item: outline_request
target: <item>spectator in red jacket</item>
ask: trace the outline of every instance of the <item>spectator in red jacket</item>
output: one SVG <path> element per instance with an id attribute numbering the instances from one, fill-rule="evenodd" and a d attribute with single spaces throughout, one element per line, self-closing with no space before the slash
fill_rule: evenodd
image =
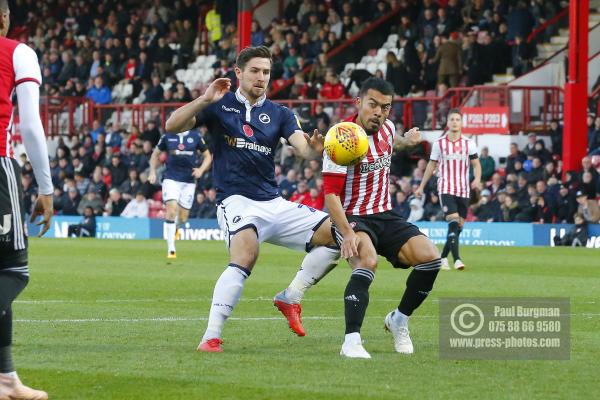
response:
<path id="1" fill-rule="evenodd" d="M 309 192 L 309 195 L 304 197 L 300 203 L 303 204 L 314 209 L 322 210 L 324 206 L 324 196 L 322 192 L 315 188 L 311 188 Z"/>
<path id="2" fill-rule="evenodd" d="M 331 71 L 327 71 L 325 78 L 326 83 L 324 84 L 319 93 L 319 99 L 334 100 L 341 99 L 347 97 L 346 94 L 344 85 L 340 82 L 339 78 L 335 72 Z"/>

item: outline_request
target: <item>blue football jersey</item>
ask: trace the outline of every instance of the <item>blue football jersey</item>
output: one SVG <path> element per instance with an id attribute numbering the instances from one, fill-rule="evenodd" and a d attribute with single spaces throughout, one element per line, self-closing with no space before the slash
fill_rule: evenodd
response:
<path id="1" fill-rule="evenodd" d="M 301 129 L 298 120 L 292 111 L 263 97 L 252 106 L 238 90 L 235 94 L 230 92 L 224 95 L 222 99 L 206 107 L 196 118 L 196 126 L 205 124 L 211 137 L 211 150 L 213 154 L 213 178 L 219 201 L 236 194 L 260 201 L 270 200 L 279 196 L 279 189 L 275 180 L 274 163 L 274 153 L 281 138 L 287 139 L 296 131 Z"/>
<path id="2" fill-rule="evenodd" d="M 207 149 L 205 142 L 196 130 L 175 134 L 167 133 L 161 137 L 157 146 L 160 150 L 168 153 L 166 164 L 166 170 L 162 179 L 169 179 L 180 182 L 193 183 L 195 179 L 192 175 L 192 169 L 198 167 L 198 151 L 203 152 Z"/>

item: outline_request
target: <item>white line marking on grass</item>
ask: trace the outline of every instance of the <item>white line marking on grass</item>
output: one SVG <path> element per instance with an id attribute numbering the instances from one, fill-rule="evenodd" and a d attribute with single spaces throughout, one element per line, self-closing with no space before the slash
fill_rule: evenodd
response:
<path id="1" fill-rule="evenodd" d="M 209 317 L 154 317 L 150 318 L 91 318 L 69 319 L 17 319 L 14 321 L 18 323 L 45 324 L 67 324 L 90 323 L 133 323 L 156 322 L 194 322 L 207 321 Z M 285 321 L 284 317 L 232 317 L 227 320 L 240 321 Z M 301 318 L 304 320 L 344 320 L 343 316 L 334 317 L 332 316 L 309 316 Z M 424 319 L 439 318 L 439 315 L 415 315 L 410 319 Z M 576 313 L 569 316 L 595 317 L 600 316 L 600 313 Z M 381 316 L 372 316 L 364 318 L 368 319 L 381 319 Z"/>
<path id="2" fill-rule="evenodd" d="M 31 300 L 17 300 L 13 303 L 20 304 L 86 304 L 127 303 L 184 303 L 207 302 L 213 301 L 212 298 L 202 297 L 191 298 L 141 299 L 108 299 L 86 300 L 49 299 Z M 336 298 L 330 297 L 332 298 L 309 298 L 303 299 L 303 302 L 343 302 L 343 297 Z M 256 298 L 243 298 L 239 301 L 254 302 L 258 302 L 263 301 L 272 302 L 274 298 L 268 297 L 258 297 Z M 382 298 L 370 299 L 370 301 L 390 302 L 391 301 L 395 302 L 399 301 L 399 298 L 390 299 Z M 429 302 L 438 302 L 438 299 L 430 299 Z"/>

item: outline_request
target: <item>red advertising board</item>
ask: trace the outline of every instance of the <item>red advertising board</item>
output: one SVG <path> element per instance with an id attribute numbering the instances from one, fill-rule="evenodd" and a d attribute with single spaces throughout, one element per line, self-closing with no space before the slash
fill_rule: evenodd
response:
<path id="1" fill-rule="evenodd" d="M 509 134 L 509 111 L 508 107 L 463 107 L 461 110 L 463 114 L 463 119 L 462 132 L 468 134 L 484 134 L 488 133 L 501 134 Z"/>

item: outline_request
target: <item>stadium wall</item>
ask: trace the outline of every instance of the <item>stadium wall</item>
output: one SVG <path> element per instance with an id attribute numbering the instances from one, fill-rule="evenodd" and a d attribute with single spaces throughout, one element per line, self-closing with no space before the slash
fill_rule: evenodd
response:
<path id="1" fill-rule="evenodd" d="M 562 235 L 570 229 L 573 225 L 563 224 L 496 223 L 473 222 L 466 224 L 460 238 L 460 242 L 465 245 L 492 246 L 553 246 L 552 237 L 558 233 Z M 118 217 L 98 217 L 96 238 L 103 239 L 137 240 L 150 239 L 165 239 L 162 220 L 145 218 L 137 219 L 130 219 Z M 215 219 L 193 219 L 187 222 L 181 232 L 180 240 L 223 240 L 224 236 Z M 442 244 L 446 241 L 447 224 L 442 222 L 420 222 L 415 224 L 437 244 Z M 75 216 L 55 216 L 52 225 L 46 236 L 56 238 L 66 238 L 68 225 L 81 222 L 81 217 Z M 590 225 L 587 247 L 592 248 L 600 248 L 600 224 Z M 40 228 L 30 223 L 28 228 L 31 235 L 36 235 Z"/>

